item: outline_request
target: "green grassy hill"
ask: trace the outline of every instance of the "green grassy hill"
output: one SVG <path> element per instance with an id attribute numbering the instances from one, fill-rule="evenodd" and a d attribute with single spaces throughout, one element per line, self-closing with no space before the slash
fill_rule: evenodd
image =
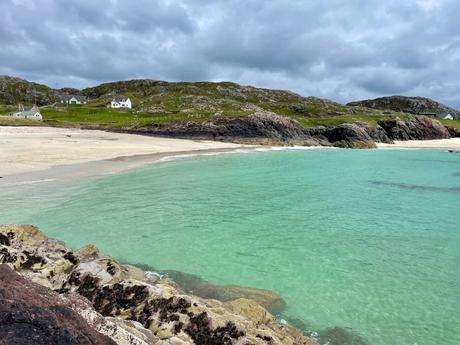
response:
<path id="1" fill-rule="evenodd" d="M 111 128 L 138 128 L 150 125 L 164 125 L 186 121 L 201 122 L 216 116 L 231 117 L 247 116 L 258 111 L 268 111 L 296 119 L 305 127 L 321 125 L 329 126 L 359 120 L 374 124 L 382 118 L 398 116 L 404 118 L 406 114 L 392 111 L 373 109 L 360 106 L 346 106 L 327 100 L 314 97 L 304 97 L 289 91 L 265 89 L 239 85 L 231 82 L 182 82 L 174 83 L 151 80 L 135 80 L 106 83 L 95 87 L 83 89 L 80 93 L 86 95 L 90 100 L 87 105 L 73 105 L 69 106 L 59 103 L 59 93 L 67 89 L 55 90 L 42 85 L 11 77 L 0 77 L 0 115 L 5 115 L 14 110 L 17 103 L 32 104 L 36 102 L 40 105 L 45 124 L 52 126 L 69 126 Z M 130 96 L 134 108 L 130 110 L 106 108 L 106 104 L 116 95 Z M 0 118 L 0 124 L 12 124 L 12 119 Z M 460 122 L 450 120 L 448 124 L 460 128 Z"/>

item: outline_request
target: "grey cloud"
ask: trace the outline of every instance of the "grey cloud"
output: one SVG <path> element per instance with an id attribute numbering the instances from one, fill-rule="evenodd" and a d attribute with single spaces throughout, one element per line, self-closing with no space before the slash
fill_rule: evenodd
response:
<path id="1" fill-rule="evenodd" d="M 105 81 L 132 78 L 150 78 L 172 80 L 227 80 L 264 87 L 289 89 L 307 95 L 311 94 L 344 102 L 356 99 L 392 94 L 420 95 L 434 98 L 455 107 L 460 107 L 459 81 L 460 35 L 457 17 L 460 12 L 460 3 L 456 0 L 440 0 L 423 7 L 420 1 L 340 0 L 321 1 L 251 0 L 135 0 L 3 0 L 0 4 L 0 12 L 3 18 L 0 22 L 0 73 L 13 74 L 58 86 L 85 86 Z"/>

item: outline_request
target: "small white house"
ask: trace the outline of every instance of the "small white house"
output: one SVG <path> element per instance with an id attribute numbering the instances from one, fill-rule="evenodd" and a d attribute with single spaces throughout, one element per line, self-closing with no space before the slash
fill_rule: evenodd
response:
<path id="1" fill-rule="evenodd" d="M 18 112 L 13 112 L 15 113 L 10 114 L 11 117 L 25 119 L 29 119 L 41 121 L 43 118 L 38 107 L 35 105 L 30 109 L 29 110 L 25 110 L 23 106 L 19 104 L 19 107 Z"/>
<path id="2" fill-rule="evenodd" d="M 78 95 L 64 94 L 62 94 L 60 95 L 61 103 L 70 104 L 87 104 L 87 98 L 86 96 Z"/>
<path id="3" fill-rule="evenodd" d="M 127 97 L 116 97 L 110 102 L 108 106 L 111 108 L 127 108 L 131 109 L 132 108 L 132 104 L 130 99 Z"/>
<path id="4" fill-rule="evenodd" d="M 454 120 L 454 117 L 450 114 L 443 114 L 442 117 L 443 119 Z"/>

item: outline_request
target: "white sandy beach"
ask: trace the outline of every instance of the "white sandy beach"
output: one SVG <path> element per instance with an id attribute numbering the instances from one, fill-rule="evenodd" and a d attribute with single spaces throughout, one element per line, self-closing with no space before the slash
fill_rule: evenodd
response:
<path id="1" fill-rule="evenodd" d="M 379 143 L 377 144 L 378 148 L 399 148 L 422 149 L 433 149 L 460 150 L 460 138 L 454 138 L 450 139 L 426 140 L 397 141 L 395 141 L 394 144 L 387 144 Z"/>
<path id="2" fill-rule="evenodd" d="M 117 160 L 110 166 L 105 166 L 105 173 L 114 170 L 122 170 L 148 163 L 170 154 L 182 154 L 230 151 L 238 149 L 249 148 L 250 146 L 223 142 L 187 140 L 105 132 L 106 131 L 45 127 L 0 127 L 0 177 L 42 171 L 55 166 L 66 166 L 89 162 L 97 162 L 103 160 Z M 460 138 L 451 139 L 418 141 L 397 141 L 393 144 L 378 144 L 378 148 L 400 148 L 449 149 L 460 150 Z"/>
<path id="3" fill-rule="evenodd" d="M 127 134 L 112 133 L 103 131 L 45 127 L 0 127 L 0 176 L 5 176 L 36 171 L 44 170 L 53 166 L 74 164 L 102 160 L 113 159 L 119 157 L 141 155 L 159 154 L 209 150 L 232 150 L 245 147 L 246 146 L 236 144 L 211 141 L 200 141 L 164 138 Z"/>

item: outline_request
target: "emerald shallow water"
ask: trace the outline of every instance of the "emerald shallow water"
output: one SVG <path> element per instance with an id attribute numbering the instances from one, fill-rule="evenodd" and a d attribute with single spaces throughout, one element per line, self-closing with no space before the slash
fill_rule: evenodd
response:
<path id="1" fill-rule="evenodd" d="M 350 329 L 366 338 L 370 344 L 460 345 L 460 155 L 440 151 L 412 150 L 309 150 L 222 155 L 167 162 L 116 175 L 86 179 L 51 190 L 0 189 L 0 223 L 32 223 L 38 225 L 50 236 L 59 238 L 75 248 L 93 242 L 111 256 L 126 262 L 147 264 L 160 269 L 172 269 L 196 274 L 213 283 L 243 285 L 279 291 L 288 304 L 283 316 L 302 319 L 314 330 L 338 326 Z"/>

